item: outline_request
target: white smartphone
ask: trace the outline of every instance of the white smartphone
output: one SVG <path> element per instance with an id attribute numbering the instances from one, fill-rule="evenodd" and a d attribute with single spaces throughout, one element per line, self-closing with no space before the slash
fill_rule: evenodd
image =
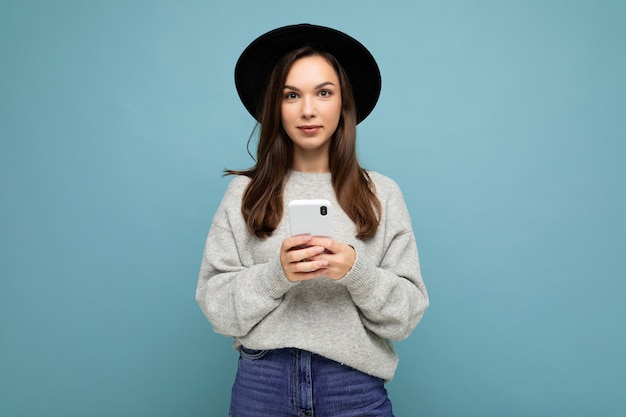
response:
<path id="1" fill-rule="evenodd" d="M 292 236 L 302 234 L 309 234 L 313 236 L 332 237 L 332 209 L 330 201 L 323 199 L 311 199 L 307 200 L 293 200 L 288 203 L 288 211 L 290 226 L 290 231 Z"/>

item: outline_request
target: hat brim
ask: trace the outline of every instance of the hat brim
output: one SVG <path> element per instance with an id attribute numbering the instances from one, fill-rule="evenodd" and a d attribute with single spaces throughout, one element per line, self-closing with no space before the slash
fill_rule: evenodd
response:
<path id="1" fill-rule="evenodd" d="M 366 118 L 374 108 L 379 98 L 381 87 L 381 78 L 379 68 L 372 54 L 357 40 L 342 32 L 328 27 L 306 24 L 299 24 L 277 28 L 260 36 L 255 40 L 244 50 L 239 58 L 235 67 L 235 84 L 240 98 L 245 107 L 254 118 L 259 120 L 258 105 L 269 76 L 279 59 L 289 52 L 306 45 L 314 45 L 333 55 L 339 62 L 345 71 L 350 82 L 356 105 L 357 115 L 357 124 Z"/>

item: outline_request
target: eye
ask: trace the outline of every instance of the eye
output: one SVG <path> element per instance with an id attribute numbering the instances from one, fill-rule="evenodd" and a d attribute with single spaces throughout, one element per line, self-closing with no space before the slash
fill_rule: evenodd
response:
<path id="1" fill-rule="evenodd" d="M 284 99 L 287 100 L 294 100 L 298 98 L 298 94 L 294 92 L 288 92 L 284 94 Z"/>
<path id="2" fill-rule="evenodd" d="M 333 93 L 332 91 L 325 89 L 324 90 L 320 90 L 319 95 L 319 96 L 324 97 L 330 97 Z"/>

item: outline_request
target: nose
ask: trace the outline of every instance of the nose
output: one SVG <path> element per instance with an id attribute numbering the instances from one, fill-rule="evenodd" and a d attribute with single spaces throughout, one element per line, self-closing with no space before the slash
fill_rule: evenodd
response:
<path id="1" fill-rule="evenodd" d="M 315 116 L 315 112 L 314 99 L 308 95 L 303 97 L 301 113 L 303 118 L 308 119 L 314 116 Z"/>

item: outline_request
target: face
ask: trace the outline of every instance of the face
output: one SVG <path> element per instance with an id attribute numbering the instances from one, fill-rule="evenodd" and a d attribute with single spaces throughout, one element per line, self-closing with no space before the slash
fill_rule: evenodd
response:
<path id="1" fill-rule="evenodd" d="M 330 140 L 338 125 L 342 109 L 341 88 L 338 76 L 333 68 L 325 58 L 316 55 L 302 58 L 294 62 L 286 77 L 281 108 L 281 121 L 284 129 L 294 144 L 295 159 L 301 156 L 318 155 L 327 159 Z"/>

